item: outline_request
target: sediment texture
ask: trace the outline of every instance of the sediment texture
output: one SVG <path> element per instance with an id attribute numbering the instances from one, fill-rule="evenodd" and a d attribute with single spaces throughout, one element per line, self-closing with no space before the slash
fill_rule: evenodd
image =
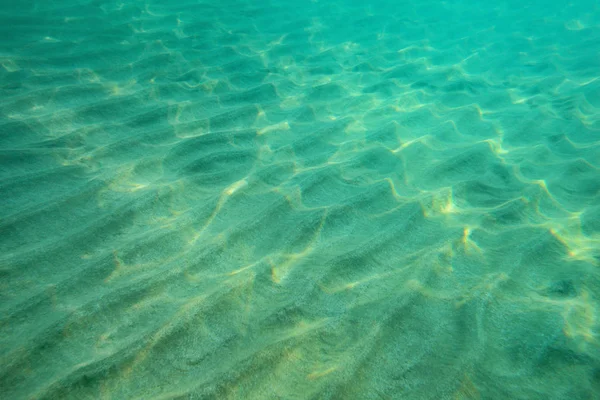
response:
<path id="1" fill-rule="evenodd" d="M 13 399 L 169 399 L 592 399 L 600 393 L 600 78 L 600 7 L 594 0 L 565 3 L 506 1 L 501 2 L 311 1 L 20 1 L 8 0 L 0 11 L 0 398 Z"/>

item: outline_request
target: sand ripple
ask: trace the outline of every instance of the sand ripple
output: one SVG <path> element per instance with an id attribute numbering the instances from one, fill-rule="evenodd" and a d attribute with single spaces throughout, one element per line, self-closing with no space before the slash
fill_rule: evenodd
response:
<path id="1" fill-rule="evenodd" d="M 599 77 L 600 7 L 590 0 L 566 4 L 510 1 L 491 5 L 470 2 L 302 1 L 296 4 L 268 1 L 75 1 L 47 2 L 10 0 L 0 11 L 0 398 L 37 398 L 394 399 L 590 399 L 600 393 L 600 81 Z"/>

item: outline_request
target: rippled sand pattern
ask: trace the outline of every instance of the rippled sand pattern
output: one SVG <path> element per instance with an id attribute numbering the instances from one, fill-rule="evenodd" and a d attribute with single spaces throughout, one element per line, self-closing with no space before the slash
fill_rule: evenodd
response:
<path id="1" fill-rule="evenodd" d="M 600 387 L 600 5 L 593 0 L 554 4 L 540 1 L 468 2 L 236 1 L 6 1 L 0 11 L 0 398 L 14 399 L 597 399 Z"/>

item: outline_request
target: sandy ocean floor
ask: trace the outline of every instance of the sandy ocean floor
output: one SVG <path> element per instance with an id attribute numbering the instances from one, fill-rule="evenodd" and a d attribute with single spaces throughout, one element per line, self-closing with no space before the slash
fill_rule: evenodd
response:
<path id="1" fill-rule="evenodd" d="M 187 0 L 77 1 L 5 0 L 0 8 L 0 399 L 570 399 L 600 399 L 600 3 L 590 0 L 572 2 L 522 1 L 311 1 Z"/>

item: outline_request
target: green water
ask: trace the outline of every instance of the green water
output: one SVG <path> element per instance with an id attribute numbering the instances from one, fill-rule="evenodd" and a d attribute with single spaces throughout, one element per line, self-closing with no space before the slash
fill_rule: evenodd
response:
<path id="1" fill-rule="evenodd" d="M 590 0 L 572 2 L 510 1 L 241 1 L 4 0 L 0 6 L 0 399 L 493 399 L 600 399 L 600 3 Z"/>

